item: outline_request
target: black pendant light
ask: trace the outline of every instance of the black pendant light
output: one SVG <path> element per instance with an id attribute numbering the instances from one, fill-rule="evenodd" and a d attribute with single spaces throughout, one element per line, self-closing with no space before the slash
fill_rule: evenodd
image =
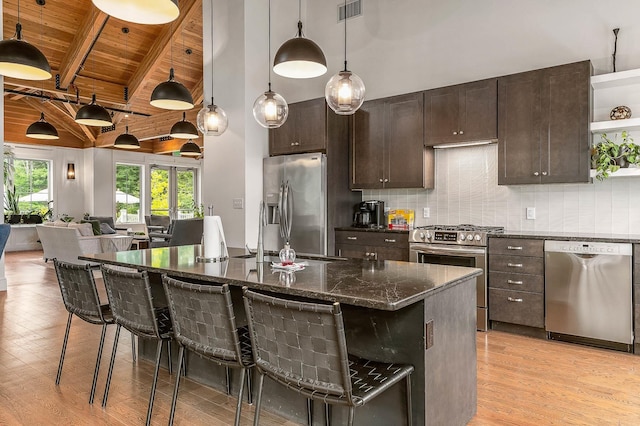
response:
<path id="1" fill-rule="evenodd" d="M 256 121 L 262 126 L 266 128 L 277 128 L 283 125 L 287 119 L 289 109 L 286 100 L 279 94 L 271 90 L 271 73 L 270 66 L 268 66 L 268 90 L 259 96 L 255 101 L 253 107 L 253 114 Z M 270 58 L 271 46 L 270 42 L 271 26 L 271 0 L 269 0 L 268 27 L 268 63 L 270 63 Z"/>
<path id="2" fill-rule="evenodd" d="M 155 87 L 152 93 L 150 104 L 153 106 L 164 109 L 175 110 L 187 110 L 193 108 L 194 105 L 192 96 L 188 89 L 183 85 L 175 80 L 173 67 L 172 69 L 171 67 L 168 81 L 161 83 Z"/>
<path id="3" fill-rule="evenodd" d="M 189 140 L 183 144 L 180 150 L 180 156 L 195 157 L 199 157 L 201 154 L 201 150 L 199 146 L 191 140 Z"/>
<path id="4" fill-rule="evenodd" d="M 35 47 L 22 39 L 22 27 L 20 23 L 20 1 L 18 0 L 16 31 L 13 38 L 0 41 L 0 75 L 21 79 L 30 80 L 45 80 L 51 78 L 51 68 L 45 56 Z M 38 0 L 38 4 L 42 6 L 45 4 L 45 0 Z"/>
<path id="5" fill-rule="evenodd" d="M 172 127 L 170 131 L 170 136 L 174 138 L 183 139 L 191 139 L 196 138 L 199 136 L 197 128 L 190 122 L 186 120 L 186 114 L 184 111 L 182 115 L 182 120 L 175 123 Z"/>
<path id="6" fill-rule="evenodd" d="M 93 4 L 99 9 L 108 14 L 116 18 L 129 22 L 152 25 L 168 23 L 176 19 L 179 15 L 178 0 L 172 0 L 92 0 Z"/>
<path id="7" fill-rule="evenodd" d="M 282 44 L 275 55 L 273 69 L 275 73 L 284 77 L 293 78 L 310 78 L 320 76 L 327 72 L 326 59 L 322 50 L 316 43 L 309 39 L 304 37 L 302 32 L 301 11 L 301 0 L 299 0 L 299 12 L 298 31 L 296 36 Z"/>
<path id="8" fill-rule="evenodd" d="M 125 126 L 125 133 L 119 135 L 116 139 L 114 143 L 114 147 L 118 148 L 129 149 L 138 149 L 140 146 L 138 139 L 133 135 L 129 133 L 129 129 L 128 126 Z"/>
<path id="9" fill-rule="evenodd" d="M 90 126 L 108 127 L 112 125 L 112 119 L 110 113 L 103 107 L 96 103 L 96 96 L 94 92 L 91 102 L 89 104 L 82 107 L 76 113 L 75 121 L 79 124 Z"/>
<path id="10" fill-rule="evenodd" d="M 59 139 L 58 133 L 55 127 L 51 124 L 45 121 L 44 115 L 41 111 L 40 120 L 33 123 L 27 128 L 26 135 L 28 137 L 36 139 L 51 140 Z"/>

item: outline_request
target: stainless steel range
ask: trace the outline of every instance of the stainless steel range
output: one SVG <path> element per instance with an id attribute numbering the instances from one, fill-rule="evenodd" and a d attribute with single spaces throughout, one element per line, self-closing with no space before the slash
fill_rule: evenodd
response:
<path id="1" fill-rule="evenodd" d="M 505 232 L 503 227 L 464 225 L 432 225 L 419 227 L 409 233 L 410 262 L 426 263 L 472 267 L 483 269 L 483 273 L 477 277 L 477 330 L 486 331 L 488 326 L 487 279 L 486 273 L 487 267 L 487 249 L 488 235 Z"/>

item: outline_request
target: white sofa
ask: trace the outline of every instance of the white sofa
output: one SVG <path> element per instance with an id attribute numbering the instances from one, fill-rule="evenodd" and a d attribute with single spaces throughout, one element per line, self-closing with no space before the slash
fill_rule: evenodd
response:
<path id="1" fill-rule="evenodd" d="M 94 235 L 90 224 L 83 224 L 84 226 L 56 226 L 52 224 L 35 225 L 43 250 L 43 257 L 45 261 L 55 258 L 69 262 L 82 264 L 89 263 L 78 259 L 80 255 L 101 253 L 107 251 L 127 250 L 129 247 L 134 237 L 121 234 Z"/>

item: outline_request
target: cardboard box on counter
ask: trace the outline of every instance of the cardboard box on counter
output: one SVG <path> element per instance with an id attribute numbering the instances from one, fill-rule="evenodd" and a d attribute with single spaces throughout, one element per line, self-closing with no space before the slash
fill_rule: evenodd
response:
<path id="1" fill-rule="evenodd" d="M 407 210 L 398 209 L 394 210 L 389 210 L 387 218 L 387 225 L 388 229 L 408 230 L 412 230 L 414 227 L 414 223 L 415 217 L 414 210 Z"/>

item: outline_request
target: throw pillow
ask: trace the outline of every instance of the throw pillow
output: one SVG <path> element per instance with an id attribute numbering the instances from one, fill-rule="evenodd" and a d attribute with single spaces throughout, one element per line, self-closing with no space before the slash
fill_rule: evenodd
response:
<path id="1" fill-rule="evenodd" d="M 100 223 L 100 229 L 102 234 L 115 234 L 116 232 L 114 229 L 109 226 L 109 224 L 105 223 Z"/>
<path id="2" fill-rule="evenodd" d="M 101 230 L 100 221 L 98 220 L 82 220 L 81 223 L 87 223 L 91 224 L 93 233 L 93 235 L 100 235 L 102 234 Z"/>
<path id="3" fill-rule="evenodd" d="M 70 228 L 75 228 L 76 230 L 79 234 L 79 236 L 93 236 L 93 229 L 90 223 L 71 223 L 67 226 Z"/>
<path id="4" fill-rule="evenodd" d="M 62 227 L 67 227 L 69 223 L 61 220 L 57 220 L 53 222 L 53 226 Z"/>

